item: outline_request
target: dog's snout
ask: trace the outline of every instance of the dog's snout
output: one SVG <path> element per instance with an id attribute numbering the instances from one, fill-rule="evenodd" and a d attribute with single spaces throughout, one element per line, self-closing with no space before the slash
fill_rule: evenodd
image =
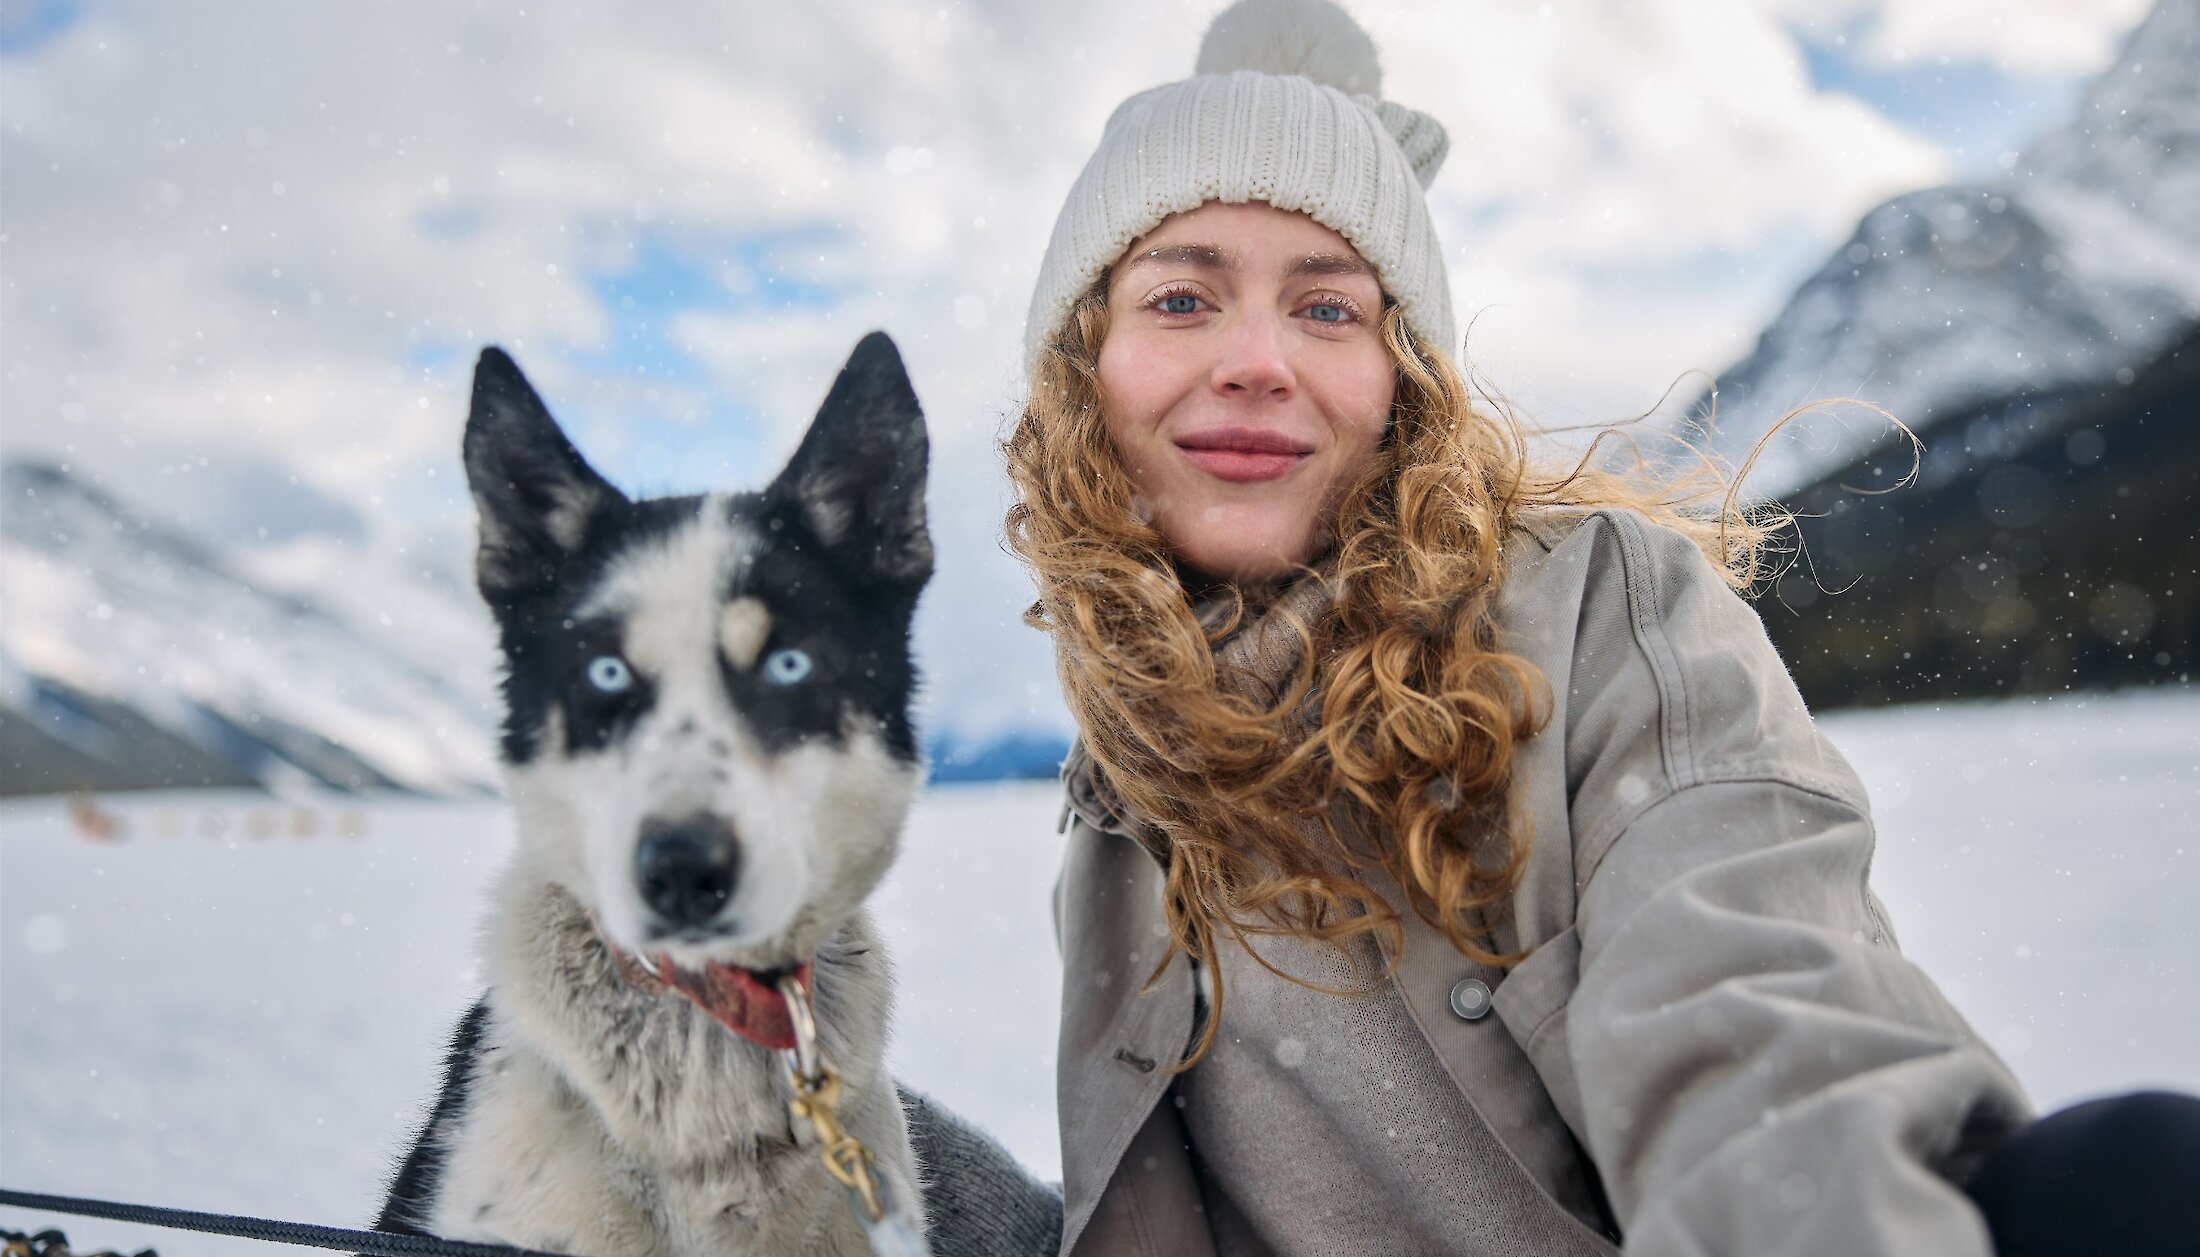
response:
<path id="1" fill-rule="evenodd" d="M 636 882 L 645 903 L 666 924 L 679 927 L 699 926 L 713 919 L 730 899 L 738 881 L 740 861 L 739 845 L 730 827 L 714 817 L 696 817 L 673 822 L 653 820 L 644 824 L 636 851 Z"/>

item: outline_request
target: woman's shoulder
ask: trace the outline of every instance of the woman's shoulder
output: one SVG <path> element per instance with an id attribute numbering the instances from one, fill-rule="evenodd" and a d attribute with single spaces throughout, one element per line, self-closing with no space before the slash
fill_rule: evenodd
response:
<path id="1" fill-rule="evenodd" d="M 1621 597 L 1633 612 L 1663 620 L 1667 604 L 1714 592 L 1747 613 L 1747 607 L 1731 594 L 1725 570 L 1707 554 L 1706 543 L 1680 528 L 1628 507 L 1536 506 L 1515 513 L 1505 541 L 1502 593 L 1507 604 L 1554 599 L 1577 602 L 1600 595 Z"/>
<path id="2" fill-rule="evenodd" d="M 1609 759 L 1635 752 L 1673 787 L 1737 773 L 1764 774 L 1846 794 L 1853 783 L 1814 729 L 1805 706 L 1753 608 L 1730 587 L 1725 574 L 1691 535 L 1633 510 L 1600 508 L 1525 512 L 1509 542 L 1498 613 L 1501 643 L 1537 666 L 1561 697 L 1570 755 Z"/>

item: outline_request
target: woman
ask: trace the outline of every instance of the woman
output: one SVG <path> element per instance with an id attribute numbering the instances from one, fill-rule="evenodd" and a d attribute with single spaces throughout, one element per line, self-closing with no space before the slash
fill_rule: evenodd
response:
<path id="1" fill-rule="evenodd" d="M 1445 154 L 1440 125 L 1381 98 L 1372 44 L 1329 0 L 1247 0 L 1216 19 L 1194 78 L 1136 95 L 1118 109 L 1061 214 L 1031 307 L 1031 395 L 1004 448 L 1017 494 L 1008 535 L 1038 580 L 1031 620 L 1052 635 L 1081 742 L 1065 769 L 1073 823 L 1056 906 L 1066 973 L 1059 1084 L 1065 1176 L 1064 1253 L 1462 1252 L 1691 1253 L 1990 1253 L 1988 1225 L 1963 1187 L 2030 1119 L 2017 1083 L 1923 975 L 1903 960 L 1866 881 L 1873 837 L 1861 783 L 1816 729 L 1736 586 L 1749 580 L 1764 528 L 1726 508 L 1691 514 L 1689 493 L 1592 472 L 1537 478 L 1511 429 L 1475 411 L 1450 355 L 1457 342 L 1441 255 L 1421 192 Z"/>

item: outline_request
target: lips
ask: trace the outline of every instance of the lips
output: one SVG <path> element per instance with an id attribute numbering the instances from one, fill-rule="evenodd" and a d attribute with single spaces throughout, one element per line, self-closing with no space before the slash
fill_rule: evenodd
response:
<path id="1" fill-rule="evenodd" d="M 1254 482 L 1274 479 L 1290 473 L 1314 452 L 1308 444 L 1271 430 L 1232 427 L 1206 430 L 1177 438 L 1174 444 L 1195 467 L 1225 481 Z"/>

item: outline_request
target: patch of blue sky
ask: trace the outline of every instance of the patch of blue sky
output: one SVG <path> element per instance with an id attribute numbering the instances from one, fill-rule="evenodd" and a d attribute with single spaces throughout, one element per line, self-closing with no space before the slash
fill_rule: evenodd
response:
<path id="1" fill-rule="evenodd" d="M 838 231 L 823 224 L 740 233 L 655 226 L 634 229 L 624 266 L 592 276 L 590 282 L 607 316 L 610 332 L 600 344 L 570 347 L 574 365 L 596 382 L 605 411 L 599 414 L 585 395 L 572 410 L 580 425 L 617 424 L 618 440 L 606 442 L 605 474 L 648 492 L 690 492 L 758 482 L 774 470 L 768 464 L 782 451 L 765 447 L 775 417 L 758 415 L 736 384 L 714 373 L 673 338 L 672 325 L 682 314 L 727 313 L 776 318 L 811 318 L 836 308 L 849 294 L 842 286 L 818 277 L 803 264 L 838 247 Z"/>
<path id="2" fill-rule="evenodd" d="M 470 366 L 469 354 L 478 347 L 442 339 L 418 339 L 407 346 L 406 365 L 414 373 L 424 377 L 443 374 L 455 370 L 463 363 Z"/>
<path id="3" fill-rule="evenodd" d="M 1961 180 L 1974 181 L 2002 174 L 2004 155 L 2020 151 L 2031 139 L 2073 114 L 2085 82 L 2081 77 L 2020 74 L 1989 62 L 1915 58 L 1892 65 L 1860 52 L 1862 27 L 1836 36 L 1816 38 L 1799 30 L 1794 32 L 1818 91 L 1850 94 L 1950 154 Z"/>
<path id="4" fill-rule="evenodd" d="M 24 56 L 34 52 L 72 28 L 83 16 L 83 6 L 79 0 L 0 0 L 0 57 Z"/>
<path id="5" fill-rule="evenodd" d="M 475 235 L 484 226 L 484 218 L 478 209 L 462 205 L 446 204 L 433 207 L 416 216 L 415 225 L 420 234 L 431 239 L 463 239 Z"/>
<path id="6" fill-rule="evenodd" d="M 734 313 L 763 317 L 811 318 L 836 308 L 849 295 L 843 287 L 818 277 L 803 265 L 839 246 L 838 230 L 821 224 L 741 233 L 661 226 L 621 227 L 623 264 L 589 276 L 589 285 L 605 314 L 609 332 L 599 341 L 528 348 L 521 362 L 537 354 L 560 354 L 563 376 L 581 383 L 547 400 L 578 446 L 605 475 L 631 492 L 662 494 L 757 486 L 770 475 L 782 450 L 770 448 L 766 433 L 785 425 L 755 411 L 753 400 L 674 340 L 675 320 L 690 313 Z M 407 347 L 407 366 L 437 375 L 465 369 L 478 346 L 429 338 Z"/>
<path id="7" fill-rule="evenodd" d="M 1464 208 L 1460 221 L 1466 235 L 1472 237 L 1494 228 L 1522 208 L 1519 200 L 1508 196 L 1494 196 L 1468 203 Z"/>

